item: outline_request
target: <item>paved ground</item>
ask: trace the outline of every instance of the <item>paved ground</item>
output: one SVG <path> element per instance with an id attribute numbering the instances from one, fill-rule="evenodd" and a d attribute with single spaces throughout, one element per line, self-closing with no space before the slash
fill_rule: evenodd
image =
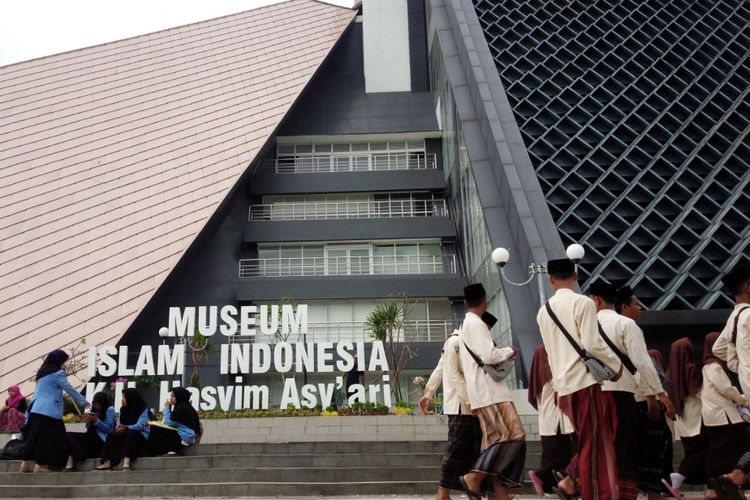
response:
<path id="1" fill-rule="evenodd" d="M 366 496 L 335 496 L 331 497 L 315 496 L 304 497 L 305 500 L 319 500 L 331 498 L 335 500 L 433 500 L 435 496 L 430 496 L 416 495 L 412 496 L 396 495 L 378 495 L 374 496 L 368 495 Z M 297 499 L 300 497 L 285 497 L 281 496 L 271 497 L 266 497 L 249 496 L 245 497 L 222 497 L 222 500 L 260 500 L 267 499 L 288 500 Z M 542 497 L 533 495 L 521 495 L 514 498 L 521 500 L 539 500 L 543 499 L 550 500 L 556 498 L 552 496 Z M 703 498 L 702 492 L 689 492 L 683 498 L 693 500 Z M 183 499 L 183 497 L 155 497 L 150 500 L 172 500 Z M 135 500 L 139 497 L 111 497 L 106 500 Z M 466 498 L 464 495 L 456 494 L 451 498 L 458 500 Z M 645 499 L 645 496 L 639 496 L 639 499 Z M 57 500 L 48 498 L 44 500 Z M 209 500 L 216 500 L 214 497 Z M 204 500 L 208 500 L 207 496 Z"/>

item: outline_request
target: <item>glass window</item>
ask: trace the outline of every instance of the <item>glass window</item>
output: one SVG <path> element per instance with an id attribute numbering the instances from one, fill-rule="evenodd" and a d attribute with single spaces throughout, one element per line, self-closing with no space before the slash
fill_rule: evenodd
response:
<path id="1" fill-rule="evenodd" d="M 388 144 L 388 150 L 391 151 L 402 151 L 406 149 L 406 142 L 404 141 L 389 141 Z"/>
<path id="2" fill-rule="evenodd" d="M 338 144 L 334 144 L 332 145 L 333 149 L 333 152 L 349 152 L 350 150 L 350 144 L 346 143 L 340 143 Z"/>
<path id="3" fill-rule="evenodd" d="M 312 151 L 312 145 L 306 144 L 298 144 L 296 145 L 295 146 L 295 152 L 299 154 L 300 153 L 311 153 Z"/>

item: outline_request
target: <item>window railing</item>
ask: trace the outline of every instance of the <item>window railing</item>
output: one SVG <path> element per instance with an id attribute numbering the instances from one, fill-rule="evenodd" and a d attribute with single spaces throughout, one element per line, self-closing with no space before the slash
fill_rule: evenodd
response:
<path id="1" fill-rule="evenodd" d="M 402 152 L 378 153 L 364 152 L 362 153 L 330 153 L 303 155 L 292 157 L 279 157 L 273 160 L 261 162 L 259 172 L 267 174 L 271 173 L 284 174 L 375 171 L 437 169 L 436 153 L 412 152 Z"/>
<path id="2" fill-rule="evenodd" d="M 250 206 L 248 220 L 253 221 L 280 220 L 315 220 L 338 219 L 424 217 L 437 216 L 447 216 L 447 210 L 445 200 L 398 200 L 366 201 L 322 202 L 313 202 L 258 204 Z"/>
<path id="3" fill-rule="evenodd" d="M 363 256 L 280 258 L 242 259 L 239 263 L 239 278 L 302 276 L 376 275 L 457 274 L 456 254 L 438 255 L 404 256 Z"/>
<path id="4" fill-rule="evenodd" d="M 310 343 L 325 342 L 361 341 L 370 342 L 374 340 L 364 321 L 353 321 L 351 322 L 314 322 L 308 323 L 308 332 L 304 334 L 298 333 L 286 337 L 280 334 L 273 336 L 259 334 L 252 336 L 243 336 L 235 335 L 228 338 L 230 343 L 254 342 L 261 343 L 275 343 L 283 341 L 295 343 L 300 342 Z M 458 323 L 451 320 L 409 320 L 406 327 L 394 333 L 394 341 L 401 342 L 418 342 L 445 341 L 452 332 L 458 327 Z"/>

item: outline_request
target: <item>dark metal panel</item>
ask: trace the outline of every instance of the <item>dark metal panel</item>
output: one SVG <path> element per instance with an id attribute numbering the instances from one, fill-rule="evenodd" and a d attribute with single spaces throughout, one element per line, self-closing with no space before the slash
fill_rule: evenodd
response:
<path id="1" fill-rule="evenodd" d="M 445 183 L 442 170 L 437 169 L 429 170 L 410 170 L 388 171 L 330 173 L 298 174 L 260 174 L 253 176 L 250 189 L 252 194 L 257 195 L 358 192 L 431 190 L 436 191 L 444 189 Z"/>
<path id="2" fill-rule="evenodd" d="M 279 300 L 284 297 L 293 297 L 298 301 L 304 300 L 355 299 L 380 298 L 405 294 L 409 297 L 442 297 L 457 298 L 463 296 L 463 288 L 466 284 L 464 276 L 452 275 L 404 275 L 368 276 L 302 277 L 274 278 L 253 278 L 242 280 L 237 284 L 236 299 L 241 302 Z"/>
<path id="3" fill-rule="evenodd" d="M 244 234 L 244 242 L 276 242 L 363 240 L 390 239 L 455 238 L 456 234 L 453 222 L 448 217 L 414 217 L 408 218 L 361 219 L 287 221 L 251 221 L 246 224 Z"/>

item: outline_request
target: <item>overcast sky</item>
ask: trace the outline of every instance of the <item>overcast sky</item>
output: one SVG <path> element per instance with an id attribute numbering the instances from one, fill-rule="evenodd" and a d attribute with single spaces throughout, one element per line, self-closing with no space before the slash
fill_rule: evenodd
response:
<path id="1" fill-rule="evenodd" d="M 147 33 L 222 16 L 280 2 L 280 0 L 60 0 L 0 0 L 0 66 Z M 353 0 L 326 0 L 330 3 L 351 7 Z"/>

